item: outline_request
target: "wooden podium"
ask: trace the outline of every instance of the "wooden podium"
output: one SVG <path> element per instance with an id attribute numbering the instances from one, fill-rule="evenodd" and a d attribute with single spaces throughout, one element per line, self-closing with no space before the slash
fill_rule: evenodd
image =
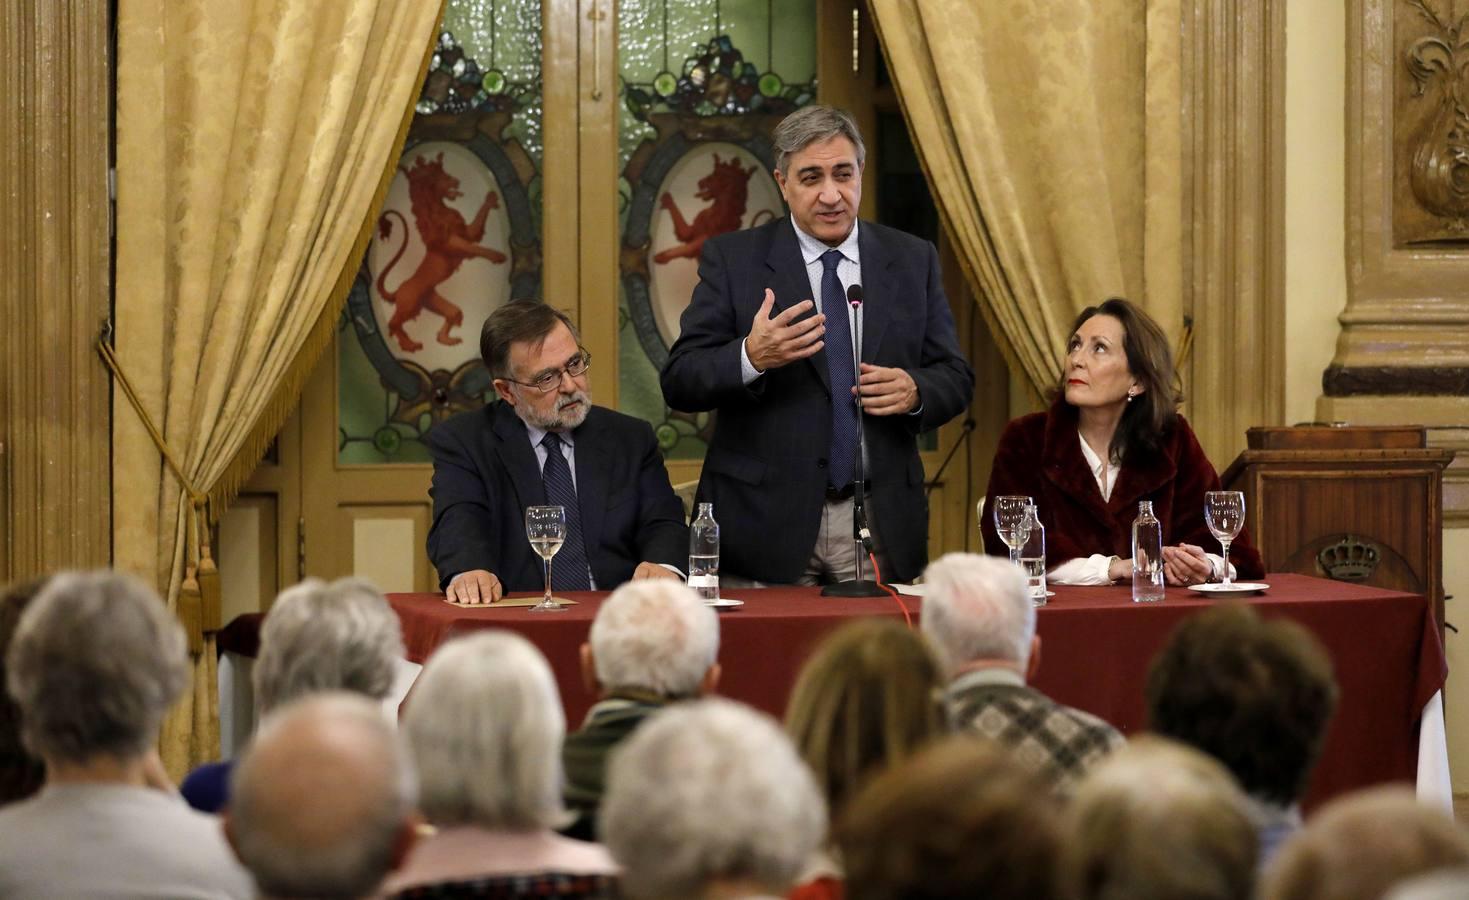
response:
<path id="1" fill-rule="evenodd" d="M 1441 633 L 1443 622 L 1442 549 L 1442 472 L 1454 455 L 1450 450 L 1428 448 L 1424 428 L 1414 426 L 1255 427 L 1248 430 L 1247 447 L 1222 475 L 1223 487 L 1246 494 L 1247 526 L 1269 572 L 1295 572 L 1423 594 L 1431 598 Z"/>

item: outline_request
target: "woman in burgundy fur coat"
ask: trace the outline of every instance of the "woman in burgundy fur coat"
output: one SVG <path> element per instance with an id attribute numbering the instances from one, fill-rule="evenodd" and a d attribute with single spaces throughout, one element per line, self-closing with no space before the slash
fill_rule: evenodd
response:
<path id="1" fill-rule="evenodd" d="M 1035 498 L 1046 533 L 1051 582 L 1063 584 L 1106 584 L 1131 575 L 1131 526 L 1141 500 L 1150 500 L 1163 528 L 1165 575 L 1169 585 L 1193 584 L 1222 577 L 1223 559 L 1203 548 L 1220 549 L 1204 523 L 1204 493 L 1220 489 L 1219 479 L 1186 421 L 1179 415 L 1174 366 L 1165 333 L 1145 312 L 1124 299 L 1114 298 L 1082 311 L 1075 322 L 1058 394 L 1049 410 L 1012 420 L 1000 439 L 986 496 L 1025 495 Z M 1262 564 L 1246 530 L 1242 531 L 1230 547 L 1230 561 L 1241 579 L 1263 576 Z M 988 514 L 981 523 L 987 553 L 1008 555 Z"/>

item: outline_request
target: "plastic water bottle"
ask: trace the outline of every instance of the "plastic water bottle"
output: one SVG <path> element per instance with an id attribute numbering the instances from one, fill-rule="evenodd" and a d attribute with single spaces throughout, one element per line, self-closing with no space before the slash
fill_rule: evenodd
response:
<path id="1" fill-rule="evenodd" d="M 719 562 L 720 548 L 719 527 L 713 516 L 712 503 L 702 502 L 698 505 L 697 515 L 691 525 L 687 584 L 707 603 L 719 600 Z"/>
<path id="2" fill-rule="evenodd" d="M 1153 513 L 1151 501 L 1139 501 L 1139 513 L 1132 526 L 1132 598 L 1134 602 L 1154 602 L 1163 600 L 1165 595 L 1164 568 L 1162 554 L 1162 532 L 1161 525 Z"/>
<path id="3" fill-rule="evenodd" d="M 1040 606 L 1047 602 L 1045 529 L 1039 518 L 1038 507 L 1030 505 L 1030 525 L 1029 536 L 1020 552 L 1020 561 L 1026 577 L 1028 593 L 1033 605 Z"/>

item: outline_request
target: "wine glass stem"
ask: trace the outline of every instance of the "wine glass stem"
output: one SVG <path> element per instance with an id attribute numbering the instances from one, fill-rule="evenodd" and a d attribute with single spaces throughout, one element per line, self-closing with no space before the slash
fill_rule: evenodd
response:
<path id="1" fill-rule="evenodd" d="M 1013 565 L 1020 565 L 1020 557 L 1021 549 L 1016 547 L 1009 547 L 1010 560 Z"/>
<path id="2" fill-rule="evenodd" d="M 1221 540 L 1223 555 L 1223 562 L 1222 566 L 1223 570 L 1222 580 L 1222 584 L 1227 587 L 1231 585 L 1232 581 L 1231 576 L 1231 567 L 1229 561 L 1229 552 L 1230 540 Z"/>
<path id="3" fill-rule="evenodd" d="M 552 585 L 551 570 L 552 562 L 551 558 L 547 557 L 543 559 L 544 567 L 544 585 L 545 585 L 543 602 L 548 604 L 552 602 Z"/>

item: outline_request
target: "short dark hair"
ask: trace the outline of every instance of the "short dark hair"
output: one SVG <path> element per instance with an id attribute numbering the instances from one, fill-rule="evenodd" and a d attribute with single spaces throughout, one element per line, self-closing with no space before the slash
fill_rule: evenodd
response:
<path id="1" fill-rule="evenodd" d="M 1152 451 L 1162 445 L 1163 436 L 1173 427 L 1182 397 L 1167 335 L 1154 319 L 1139 307 L 1124 298 L 1112 297 L 1100 304 L 1084 308 L 1074 321 L 1070 334 L 1075 334 L 1086 321 L 1097 315 L 1108 315 L 1120 321 L 1124 332 L 1124 349 L 1129 372 L 1145 389 L 1126 406 L 1109 448 L 1113 457 L 1120 457 L 1134 447 Z M 1063 399 L 1067 375 L 1064 365 L 1058 392 Z"/>
<path id="2" fill-rule="evenodd" d="M 1151 665 L 1146 686 L 1148 718 L 1153 731 L 1192 745 L 1226 764 L 1248 794 L 1283 805 L 1296 801 L 1302 793 L 1322 747 L 1327 726 L 1339 696 L 1329 656 L 1318 640 L 1300 624 L 1285 620 L 1263 620 L 1251 607 L 1229 603 L 1189 617 L 1178 627 Z"/>
<path id="3" fill-rule="evenodd" d="M 1062 896 L 1060 861 L 1062 838 L 1061 814 L 1050 790 L 1004 747 L 968 736 L 955 736 L 933 745 L 879 776 L 857 795 L 837 824 L 836 837 L 846 869 L 846 896 L 854 900 L 922 900 L 926 898 L 983 897 L 993 900 L 1042 900 Z"/>
<path id="4" fill-rule="evenodd" d="M 481 358 L 493 378 L 507 378 L 511 376 L 509 360 L 511 345 L 518 342 L 540 342 L 550 335 L 558 323 L 565 324 L 580 344 L 579 330 L 565 313 L 539 300 L 513 300 L 497 309 L 485 320 L 480 337 Z"/>

